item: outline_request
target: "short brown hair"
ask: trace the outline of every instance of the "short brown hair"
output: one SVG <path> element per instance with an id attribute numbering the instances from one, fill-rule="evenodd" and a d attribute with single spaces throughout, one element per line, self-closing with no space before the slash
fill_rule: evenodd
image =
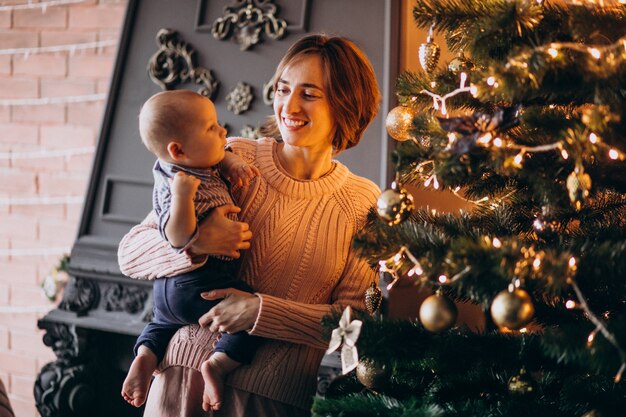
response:
<path id="1" fill-rule="evenodd" d="M 147 148 L 159 158 L 163 158 L 167 156 L 167 146 L 169 142 L 175 138 L 182 139 L 185 135 L 181 136 L 185 130 L 190 118 L 188 112 L 191 104 L 191 100 L 198 99 L 208 99 L 199 94 L 189 90 L 173 90 L 159 92 L 150 97 L 142 106 L 139 116 L 139 128 L 142 141 Z"/>
<path id="2" fill-rule="evenodd" d="M 325 92 L 332 112 L 335 116 L 334 124 L 335 128 L 335 134 L 332 141 L 334 151 L 337 153 L 350 148 L 358 144 L 365 130 L 377 114 L 380 94 L 375 74 L 371 64 L 368 59 L 358 46 L 347 38 L 320 34 L 303 37 L 290 47 L 278 65 L 273 78 L 273 85 L 276 90 L 278 80 L 285 69 L 301 56 L 313 54 L 318 55 L 321 60 L 324 74 Z M 269 136 L 280 137 L 275 118 L 271 116 L 262 128 L 261 132 Z"/>

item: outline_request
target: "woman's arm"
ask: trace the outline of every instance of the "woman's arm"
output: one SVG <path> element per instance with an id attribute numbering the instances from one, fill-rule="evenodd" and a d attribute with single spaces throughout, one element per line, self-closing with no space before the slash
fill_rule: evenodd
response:
<path id="1" fill-rule="evenodd" d="M 377 282 L 377 272 L 371 269 L 365 260 L 361 259 L 351 250 L 342 277 L 332 292 L 332 304 L 312 304 L 290 301 L 277 297 L 264 294 L 252 294 L 232 289 L 216 290 L 202 294 L 203 298 L 212 300 L 227 297 L 198 320 L 201 326 L 208 326 L 211 331 L 226 331 L 232 333 L 246 329 L 252 335 L 306 345 L 326 350 L 329 342 L 322 337 L 321 319 L 335 308 L 341 311 L 348 305 L 361 310 L 365 309 L 364 295 L 371 282 Z"/>
<path id="2" fill-rule="evenodd" d="M 294 343 L 305 344 L 316 348 L 327 349 L 329 341 L 322 336 L 321 319 L 336 309 L 342 312 L 347 305 L 356 309 L 365 310 L 365 293 L 371 282 L 378 282 L 378 275 L 365 260 L 360 258 L 351 249 L 342 278 L 334 289 L 331 298 L 333 304 L 310 304 L 290 301 L 277 297 L 263 294 L 259 294 L 260 300 L 260 307 L 258 316 L 250 333 L 252 335 L 282 340 Z"/>
<path id="3" fill-rule="evenodd" d="M 241 209 L 231 205 L 216 207 L 199 225 L 199 233 L 197 239 L 191 243 L 186 251 L 178 253 L 162 238 L 157 228 L 156 215 L 152 212 L 138 225 L 132 228 L 121 240 L 118 249 L 118 262 L 122 273 L 133 278 L 144 279 L 151 279 L 177 275 L 198 268 L 205 263 L 207 254 L 228 256 L 234 258 L 239 258 L 239 250 L 248 248 L 250 239 L 252 235 L 246 223 L 232 221 L 226 217 L 231 212 L 237 212 Z"/>

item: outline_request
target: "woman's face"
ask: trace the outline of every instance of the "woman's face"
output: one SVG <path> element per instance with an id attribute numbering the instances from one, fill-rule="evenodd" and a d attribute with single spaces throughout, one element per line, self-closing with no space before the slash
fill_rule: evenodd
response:
<path id="1" fill-rule="evenodd" d="M 332 148 L 332 141 L 334 130 L 334 123 L 324 84 L 323 71 L 321 60 L 318 55 L 303 55 L 287 66 L 278 79 L 274 100 L 274 111 L 277 123 L 284 142 L 292 146 L 311 148 L 313 150 L 325 151 Z"/>

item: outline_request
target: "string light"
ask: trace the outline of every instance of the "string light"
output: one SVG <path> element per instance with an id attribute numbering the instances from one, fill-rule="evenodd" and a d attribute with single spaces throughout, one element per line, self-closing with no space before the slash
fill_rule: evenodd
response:
<path id="1" fill-rule="evenodd" d="M 117 40 L 104 40 L 106 41 L 87 42 L 89 43 L 70 44 L 49 46 L 25 48 L 18 48 L 0 49 L 0 55 L 17 55 L 22 54 L 27 57 L 32 54 L 55 52 L 70 52 L 72 53 L 79 50 L 95 49 L 117 45 Z"/>
<path id="2" fill-rule="evenodd" d="M 537 53 L 544 53 L 553 58 L 557 57 L 560 50 L 566 49 L 576 51 L 585 54 L 589 54 L 594 60 L 599 61 L 601 58 L 606 57 L 605 62 L 613 62 L 617 63 L 614 58 L 614 51 L 623 49 L 626 50 L 626 35 L 614 43 L 609 45 L 601 46 L 586 46 L 574 42 L 552 43 L 546 46 L 539 46 L 510 60 L 507 66 L 516 66 L 525 68 L 529 67 L 527 63 L 530 54 Z M 492 86 L 497 82 L 491 77 L 487 80 L 487 84 Z"/>
<path id="3" fill-rule="evenodd" d="M 76 4 L 85 2 L 85 0 L 54 0 L 51 1 L 36 3 L 29 2 L 25 4 L 18 4 L 14 5 L 0 6 L 0 12 L 7 11 L 19 10 L 40 8 L 45 13 L 48 7 L 64 5 Z"/>
<path id="4" fill-rule="evenodd" d="M 614 149 L 610 149 L 609 152 L 609 157 L 614 160 L 618 159 L 620 155 L 618 151 Z"/>
<path id="5" fill-rule="evenodd" d="M 427 90 L 420 91 L 421 94 L 425 94 L 431 96 L 433 99 L 433 107 L 435 110 L 439 110 L 442 115 L 447 115 L 446 100 L 461 93 L 467 92 L 473 95 L 472 91 L 472 87 L 466 87 L 467 75 L 464 71 L 460 75 L 460 86 L 456 89 L 449 93 L 443 96 L 431 92 Z"/>
<path id="6" fill-rule="evenodd" d="M 610 332 L 601 319 L 596 316 L 590 309 L 585 298 L 573 277 L 573 274 L 576 270 L 576 260 L 573 256 L 569 261 L 569 264 L 572 276 L 569 277 L 568 281 L 574 290 L 580 306 L 584 311 L 589 319 L 596 327 L 589 335 L 587 339 L 589 347 L 593 342 L 597 333 L 600 333 L 618 352 L 621 361 L 621 365 L 614 378 L 614 382 L 617 383 L 621 380 L 623 374 L 626 369 L 626 353 L 620 345 L 614 334 Z"/>
<path id="7" fill-rule="evenodd" d="M 79 103 L 101 101 L 105 100 L 107 95 L 104 92 L 99 94 L 95 94 L 74 96 L 51 97 L 27 99 L 0 99 L 0 106 L 25 106 L 48 105 Z"/>
<path id="8" fill-rule="evenodd" d="M 592 144 L 596 144 L 597 143 L 599 139 L 597 135 L 593 132 L 589 134 L 589 140 Z"/>

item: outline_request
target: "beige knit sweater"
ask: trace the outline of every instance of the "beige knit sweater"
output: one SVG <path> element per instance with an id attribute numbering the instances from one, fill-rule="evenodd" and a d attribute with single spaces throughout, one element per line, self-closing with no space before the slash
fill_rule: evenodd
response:
<path id="1" fill-rule="evenodd" d="M 373 205 L 381 190 L 371 181 L 354 175 L 341 163 L 334 161 L 332 171 L 315 181 L 301 181 L 291 178 L 279 165 L 276 154 L 277 142 L 267 138 L 256 141 L 236 138 L 228 140 L 233 151 L 260 169 L 261 173 L 250 186 L 235 192 L 234 198 L 242 209 L 240 220 L 249 223 L 253 236 L 250 250 L 243 252 L 241 278 L 254 287 L 261 301 L 258 318 L 250 334 L 266 338 L 251 365 L 238 368 L 228 379 L 228 385 L 302 408 L 309 408 L 315 391 L 318 368 L 328 342 L 322 339 L 320 321 L 334 306 L 342 310 L 347 305 L 363 309 L 365 292 L 369 284 L 377 279 L 376 272 L 357 256 L 351 246 L 352 237 L 364 224 L 368 209 Z M 155 228 L 154 216 L 152 212 L 142 223 L 131 230 L 122 240 L 119 247 L 119 261 L 122 272 L 132 277 L 149 279 L 175 275 L 197 267 L 186 254 L 177 254 L 163 241 Z M 207 330 L 192 325 L 179 330 L 171 342 L 160 369 L 170 366 L 185 366 L 197 369 L 210 354 L 215 337 Z"/>

